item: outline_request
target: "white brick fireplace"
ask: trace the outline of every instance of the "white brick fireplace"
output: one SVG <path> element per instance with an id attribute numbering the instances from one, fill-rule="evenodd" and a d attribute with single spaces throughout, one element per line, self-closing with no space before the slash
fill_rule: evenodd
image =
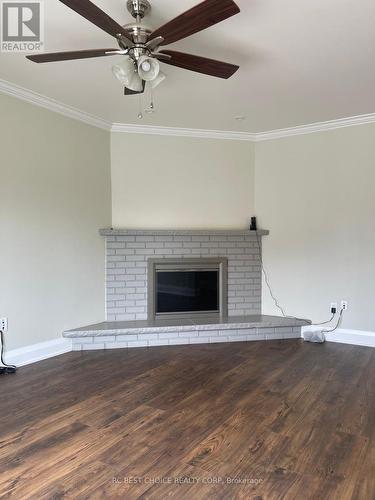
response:
<path id="1" fill-rule="evenodd" d="M 212 343 L 294 339 L 301 337 L 301 327 L 310 322 L 293 318 L 284 318 L 261 315 L 261 237 L 268 235 L 268 231 L 258 231 L 258 235 L 249 231 L 166 231 L 120 230 L 104 229 L 99 232 L 106 238 L 106 304 L 107 318 L 105 322 L 78 328 L 64 332 L 63 336 L 72 339 L 73 349 L 77 351 L 88 350 L 202 344 Z M 185 319 L 158 319 L 148 317 L 148 267 L 148 263 L 178 259 L 190 262 L 198 258 L 206 261 L 213 260 L 225 262 L 225 269 L 227 277 L 226 292 L 228 303 L 228 316 L 216 315 L 204 318 L 200 315 L 191 315 Z"/>
<path id="2" fill-rule="evenodd" d="M 100 230 L 106 241 L 106 301 L 107 321 L 147 320 L 147 264 L 149 258 L 189 258 L 226 257 L 228 261 L 228 316 L 235 316 L 261 314 L 261 237 L 269 233 L 265 231 L 258 231 L 258 238 L 255 232 L 244 231 L 165 231 L 111 230 Z"/>

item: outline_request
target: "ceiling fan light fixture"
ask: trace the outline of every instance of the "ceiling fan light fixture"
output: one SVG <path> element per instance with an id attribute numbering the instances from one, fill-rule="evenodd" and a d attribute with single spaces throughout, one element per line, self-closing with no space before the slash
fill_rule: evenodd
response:
<path id="1" fill-rule="evenodd" d="M 161 71 L 160 71 L 158 75 L 155 79 L 150 82 L 149 83 L 152 89 L 154 89 L 166 79 L 166 74 Z"/>
<path id="2" fill-rule="evenodd" d="M 154 81 L 158 76 L 160 72 L 160 64 L 158 60 L 148 56 L 144 55 L 139 58 L 138 63 L 138 73 L 140 78 L 148 82 Z"/>
<path id="3" fill-rule="evenodd" d="M 131 58 L 127 58 L 120 64 L 112 67 L 112 72 L 115 77 L 127 88 L 136 92 L 140 92 L 143 88 L 143 84 L 142 80 L 138 74 L 135 66 Z"/>

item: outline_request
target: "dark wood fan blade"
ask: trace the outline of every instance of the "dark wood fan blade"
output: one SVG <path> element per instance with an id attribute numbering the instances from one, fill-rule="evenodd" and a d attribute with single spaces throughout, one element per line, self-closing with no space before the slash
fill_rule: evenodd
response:
<path id="1" fill-rule="evenodd" d="M 92 23 L 112 36 L 117 38 L 117 35 L 121 34 L 125 37 L 129 36 L 128 35 L 121 25 L 120 25 L 98 7 L 89 0 L 59 0 L 64 4 L 85 18 Z"/>
<path id="2" fill-rule="evenodd" d="M 207 0 L 197 5 L 156 30 L 151 34 L 150 39 L 162 36 L 164 40 L 161 45 L 168 45 L 203 30 L 224 20 L 240 12 L 239 8 L 233 0 Z"/>
<path id="3" fill-rule="evenodd" d="M 115 55 L 119 53 L 119 50 L 115 50 L 112 48 L 107 49 L 100 49 L 88 50 L 72 51 L 53 53 L 44 53 L 35 55 L 25 56 L 30 60 L 37 63 L 45 63 L 50 62 L 70 60 L 90 58 L 100 57 L 104 56 Z"/>
<path id="4" fill-rule="evenodd" d="M 231 77 L 239 68 L 239 66 L 224 62 L 206 58 L 199 56 L 168 50 L 163 50 L 160 54 L 164 54 L 172 57 L 169 60 L 161 59 L 164 63 L 192 71 L 220 78 L 227 79 Z M 155 57 L 159 56 L 156 52 Z"/>

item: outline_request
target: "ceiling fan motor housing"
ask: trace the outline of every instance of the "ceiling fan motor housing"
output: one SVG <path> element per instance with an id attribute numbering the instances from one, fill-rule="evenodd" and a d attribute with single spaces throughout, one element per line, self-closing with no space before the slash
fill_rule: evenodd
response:
<path id="1" fill-rule="evenodd" d="M 151 6 L 148 0 L 128 0 L 127 4 L 127 8 L 130 13 L 134 18 L 138 18 L 138 17 L 142 18 L 151 10 Z"/>
<path id="2" fill-rule="evenodd" d="M 152 29 L 143 24 L 133 23 L 128 24 L 123 26 L 126 31 L 129 38 L 137 45 L 141 45 L 141 46 L 146 44 L 152 32 Z"/>

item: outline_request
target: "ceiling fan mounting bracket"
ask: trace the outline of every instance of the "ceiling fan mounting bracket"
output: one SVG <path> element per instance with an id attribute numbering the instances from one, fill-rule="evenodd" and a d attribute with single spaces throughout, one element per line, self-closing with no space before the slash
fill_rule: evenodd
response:
<path id="1" fill-rule="evenodd" d="M 128 0 L 127 4 L 127 8 L 130 13 L 135 19 L 139 18 L 143 19 L 142 18 L 149 13 L 151 9 L 151 5 L 148 0 Z"/>

